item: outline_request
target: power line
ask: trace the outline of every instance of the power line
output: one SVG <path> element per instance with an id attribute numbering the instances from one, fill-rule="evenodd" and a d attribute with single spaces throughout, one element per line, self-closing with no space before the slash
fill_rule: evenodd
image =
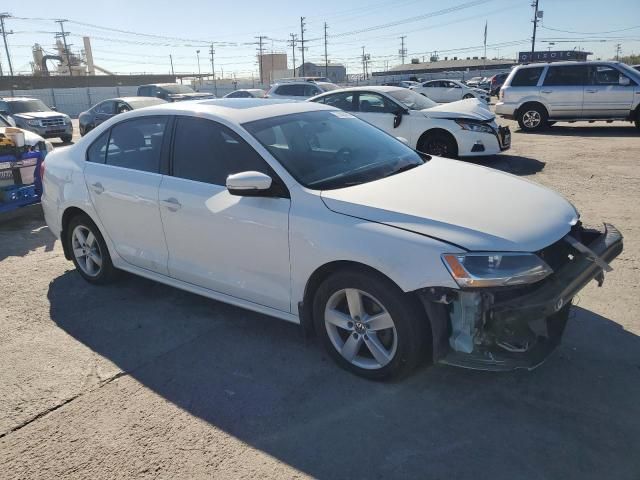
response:
<path id="1" fill-rule="evenodd" d="M 626 28 L 615 30 L 606 31 L 598 32 L 585 32 L 571 31 L 554 28 L 542 25 L 539 27 L 548 30 L 555 31 L 565 33 L 575 34 L 592 35 L 596 35 L 622 32 L 640 28 L 640 25 L 638 25 Z"/>

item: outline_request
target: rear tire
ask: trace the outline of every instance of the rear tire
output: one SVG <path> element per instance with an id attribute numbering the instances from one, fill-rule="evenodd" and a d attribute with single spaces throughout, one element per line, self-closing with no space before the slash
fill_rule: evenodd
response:
<path id="1" fill-rule="evenodd" d="M 93 221 L 85 214 L 79 214 L 71 219 L 65 230 L 67 246 L 77 271 L 87 281 L 94 284 L 104 284 L 109 283 L 116 279 L 118 271 L 113 266 L 107 246 L 99 230 Z"/>
<path id="2" fill-rule="evenodd" d="M 432 133 L 427 133 L 420 141 L 417 146 L 418 151 L 431 155 L 449 158 L 457 158 L 458 154 L 458 146 L 454 137 L 447 133 L 437 131 Z"/>
<path id="3" fill-rule="evenodd" d="M 517 119 L 520 127 L 523 131 L 536 131 L 541 130 L 547 126 L 547 118 L 548 116 L 546 111 L 542 106 L 535 104 L 525 104 L 518 113 Z"/>
<path id="4" fill-rule="evenodd" d="M 425 345 L 429 332 L 426 315 L 417 305 L 392 282 L 374 273 L 356 270 L 345 270 L 334 273 L 323 282 L 315 293 L 313 305 L 314 326 L 327 352 L 339 366 L 364 378 L 378 380 L 401 377 L 414 369 L 423 358 Z"/>
<path id="5" fill-rule="evenodd" d="M 475 98 L 474 95 L 470 94 L 467 94 L 463 96 L 463 99 L 466 99 Z"/>

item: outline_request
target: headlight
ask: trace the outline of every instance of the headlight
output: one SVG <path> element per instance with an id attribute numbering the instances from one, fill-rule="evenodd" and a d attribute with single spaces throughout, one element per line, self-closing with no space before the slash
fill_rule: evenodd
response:
<path id="1" fill-rule="evenodd" d="M 489 253 L 443 254 L 442 258 L 445 265 L 459 286 L 464 288 L 509 286 L 534 283 L 548 276 L 554 271 L 541 259 L 537 255 L 528 253 L 493 252 Z"/>
<path id="2" fill-rule="evenodd" d="M 71 124 L 71 120 L 70 117 L 63 117 L 64 119 L 64 124 L 66 125 Z"/>
<path id="3" fill-rule="evenodd" d="M 466 121 L 468 120 L 459 119 L 454 121 L 464 130 L 475 132 L 486 133 L 494 133 L 490 126 L 481 123 Z"/>
<path id="4" fill-rule="evenodd" d="M 41 125 L 40 120 L 34 119 L 32 120 L 27 120 L 27 123 L 28 125 L 37 127 Z"/>

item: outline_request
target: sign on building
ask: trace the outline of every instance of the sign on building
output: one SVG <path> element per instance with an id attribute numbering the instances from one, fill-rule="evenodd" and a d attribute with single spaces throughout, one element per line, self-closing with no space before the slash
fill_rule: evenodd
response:
<path id="1" fill-rule="evenodd" d="M 530 51 L 526 52 L 519 52 L 518 57 L 518 62 L 521 63 L 546 62 L 563 61 L 567 61 L 571 60 L 576 61 L 583 61 L 587 59 L 587 55 L 591 55 L 591 52 L 569 50 L 567 51 L 536 51 L 532 54 Z"/>

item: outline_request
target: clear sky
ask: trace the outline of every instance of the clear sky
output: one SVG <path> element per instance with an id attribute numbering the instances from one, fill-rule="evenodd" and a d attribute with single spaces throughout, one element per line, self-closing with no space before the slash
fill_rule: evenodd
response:
<path id="1" fill-rule="evenodd" d="M 15 18 L 6 19 L 6 29 L 15 32 L 8 37 L 14 71 L 30 72 L 31 47 L 36 41 L 51 53 L 59 26 L 53 19 L 66 18 L 72 52 L 82 48 L 82 34 L 91 36 L 95 63 L 118 73 L 140 72 L 169 73 L 169 54 L 173 55 L 176 72 L 198 72 L 196 50 L 200 50 L 201 72 L 210 72 L 209 43 L 215 42 L 216 75 L 246 77 L 257 72 L 255 36 L 263 35 L 269 37 L 264 41 L 265 51 L 288 52 L 291 65 L 291 49 L 286 42 L 291 33 L 300 34 L 300 17 L 305 15 L 307 46 L 305 60 L 322 62 L 324 53 L 324 21 L 328 24 L 328 55 L 330 61 L 346 64 L 348 73 L 360 73 L 362 46 L 371 57 L 374 72 L 399 63 L 400 35 L 406 35 L 407 59 L 428 57 L 436 50 L 441 57 L 482 56 L 485 21 L 488 25 L 487 57 L 514 58 L 517 51 L 530 49 L 532 9 L 530 0 L 398 0 L 394 1 L 328 0 L 305 1 L 281 0 L 208 1 L 116 0 L 89 2 L 85 0 L 27 0 L 3 5 Z M 545 13 L 538 31 L 537 50 L 550 48 L 548 42 L 555 42 L 551 49 L 582 49 L 594 52 L 593 58 L 612 58 L 619 42 L 623 54 L 640 53 L 640 0 L 540 0 L 540 8 Z M 3 48 L 0 53 L 3 69 L 7 70 L 6 55 Z"/>

